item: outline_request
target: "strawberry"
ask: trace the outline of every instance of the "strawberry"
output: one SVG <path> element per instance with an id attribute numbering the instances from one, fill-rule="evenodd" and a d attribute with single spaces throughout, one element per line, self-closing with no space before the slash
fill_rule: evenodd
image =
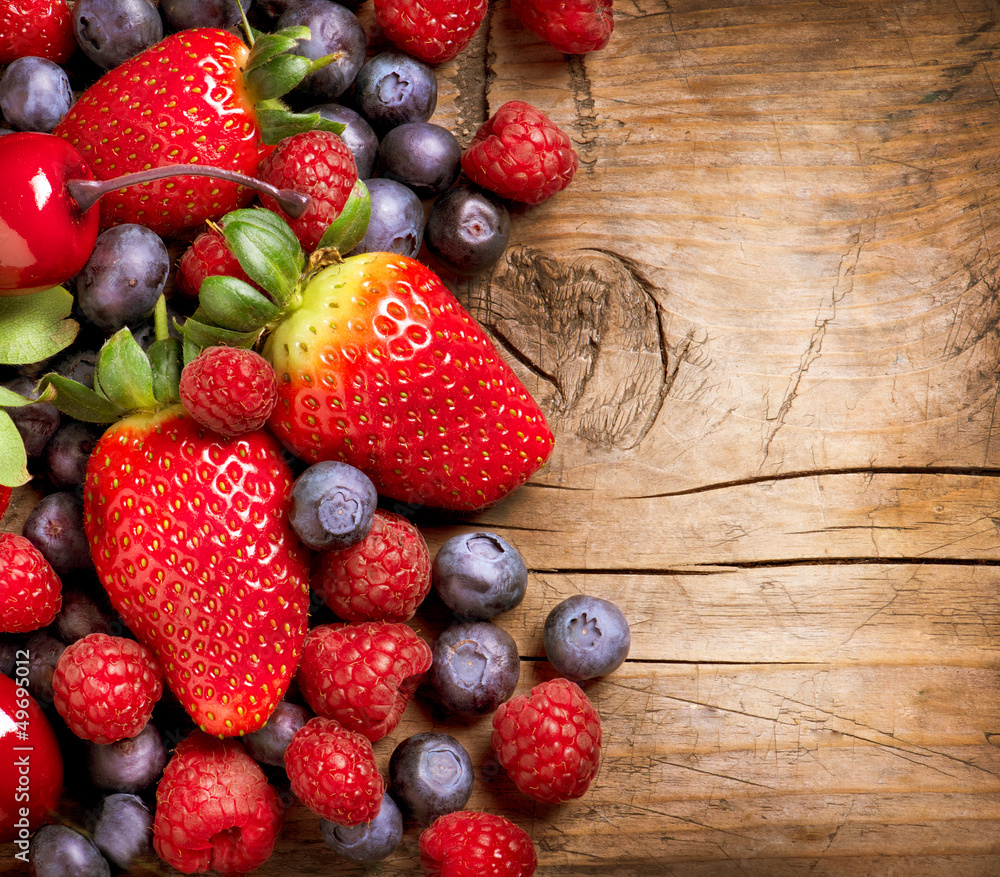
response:
<path id="1" fill-rule="evenodd" d="M 6 65 L 18 58 L 28 56 L 43 57 L 60 64 L 64 63 L 77 48 L 73 30 L 71 9 L 65 0 L 3 0 L 0 4 L 0 64 Z"/>
<path id="2" fill-rule="evenodd" d="M 252 50 L 234 33 L 212 28 L 197 28 L 173 34 L 106 73 L 82 95 L 52 132 L 73 144 L 81 152 L 99 180 L 167 165 L 213 166 L 252 176 L 270 145 L 294 131 L 322 127 L 335 132 L 343 128 L 320 119 L 319 114 L 291 115 L 276 101 L 317 65 L 303 58 L 290 59 L 280 53 L 294 46 L 308 29 L 296 28 L 258 39 Z M 177 236 L 251 201 L 253 192 L 235 183 L 202 177 L 188 176 L 123 188 L 116 197 L 105 197 L 101 204 L 102 226 L 137 222 L 166 237 Z"/>
<path id="3" fill-rule="evenodd" d="M 323 266 L 324 250 L 312 254 L 309 271 L 300 276 L 303 255 L 293 232 L 276 214 L 262 210 L 236 211 L 222 221 L 223 233 L 249 275 L 271 293 L 271 300 L 238 281 L 217 299 L 202 290 L 200 311 L 184 325 L 189 344 L 209 345 L 216 336 L 253 347 L 268 330 L 262 350 L 278 374 L 278 402 L 269 420 L 270 429 L 292 453 L 309 463 L 338 459 L 365 472 L 382 495 L 409 502 L 472 512 L 496 503 L 525 482 L 548 459 L 554 439 L 540 408 L 482 330 L 433 271 L 412 258 L 388 253 L 365 253 Z M 250 318 L 255 311 L 262 314 L 255 324 Z"/>
<path id="4" fill-rule="evenodd" d="M 157 656 L 169 688 L 201 728 L 215 735 L 238 735 L 261 727 L 287 689 L 298 663 L 307 630 L 309 558 L 288 523 L 289 495 L 294 479 L 275 438 L 260 430 L 229 440 L 201 427 L 175 400 L 178 387 L 152 376 L 177 370 L 154 366 L 170 348 L 162 301 L 157 313 L 158 333 L 148 361 L 126 328 L 111 338 L 101 351 L 93 391 L 51 374 L 42 383 L 63 411 L 92 420 L 112 419 L 129 406 L 138 410 L 107 428 L 90 455 L 84 489 L 84 527 L 98 576 L 125 625 Z"/>

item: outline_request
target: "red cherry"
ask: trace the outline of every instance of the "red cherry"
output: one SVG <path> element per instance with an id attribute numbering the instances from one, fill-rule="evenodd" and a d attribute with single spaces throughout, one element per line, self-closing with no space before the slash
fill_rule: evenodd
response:
<path id="1" fill-rule="evenodd" d="M 82 210 L 65 186 L 70 179 L 94 179 L 94 175 L 78 150 L 63 139 L 47 133 L 25 132 L 0 136 L 0 165 L 4 170 L 4 184 L 0 191 L 0 295 L 20 295 L 49 288 L 65 282 L 81 270 L 92 252 L 98 233 L 99 209 Z"/>
<path id="2" fill-rule="evenodd" d="M 47 820 L 59 801 L 63 780 L 63 763 L 57 739 L 42 709 L 21 684 L 0 674 L 0 844 L 15 841 L 20 848 L 27 850 L 29 834 Z"/>

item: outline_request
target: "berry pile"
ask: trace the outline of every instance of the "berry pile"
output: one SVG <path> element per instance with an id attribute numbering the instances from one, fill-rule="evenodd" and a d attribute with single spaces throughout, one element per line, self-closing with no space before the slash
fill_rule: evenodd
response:
<path id="1" fill-rule="evenodd" d="M 518 549 L 493 532 L 459 533 L 432 554 L 414 517 L 426 507 L 470 515 L 502 501 L 546 463 L 555 440 L 540 407 L 449 288 L 451 279 L 487 270 L 501 259 L 511 235 L 510 205 L 539 205 L 571 184 L 579 162 L 569 137 L 537 107 L 515 99 L 496 109 L 466 145 L 433 119 L 437 103 L 436 69 L 468 47 L 487 14 L 486 1 L 373 0 L 379 43 L 371 43 L 354 9 L 324 0 L 160 0 L 30 0 L 0 8 L 0 161 L 7 177 L 0 199 L 0 293 L 18 327 L 0 374 L 0 516 L 14 487 L 31 479 L 41 497 L 19 533 L 0 533 L 0 724 L 29 723 L 34 767 L 30 808 L 4 798 L 18 789 L 11 735 L 0 736 L 0 842 L 13 843 L 36 877 L 101 875 L 161 861 L 185 873 L 248 873 L 269 860 L 293 802 L 311 810 L 331 856 L 367 866 L 392 856 L 408 830 L 419 831 L 419 866 L 426 875 L 532 875 L 538 860 L 530 835 L 503 815 L 468 809 L 478 770 L 460 740 L 437 728 L 386 745 L 415 698 L 457 717 L 491 717 L 493 750 L 519 795 L 547 803 L 585 795 L 599 771 L 602 741 L 601 717 L 581 686 L 620 667 L 629 649 L 628 622 L 610 602 L 581 594 L 555 607 L 544 625 L 545 648 L 558 676 L 517 697 L 521 663 L 517 642 L 493 620 L 523 603 L 529 570 Z M 612 30 L 610 0 L 522 0 L 513 7 L 522 24 L 563 53 L 602 49 Z M 432 643 L 416 631 L 439 626 Z"/>

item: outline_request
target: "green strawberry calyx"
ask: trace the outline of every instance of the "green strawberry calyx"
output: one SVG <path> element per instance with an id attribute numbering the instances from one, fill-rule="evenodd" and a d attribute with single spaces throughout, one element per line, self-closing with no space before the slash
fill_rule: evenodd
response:
<path id="1" fill-rule="evenodd" d="M 266 144 L 273 145 L 286 137 L 305 131 L 319 129 L 340 135 L 344 131 L 345 125 L 324 118 L 318 112 L 297 114 L 280 99 L 299 85 L 305 78 L 338 58 L 338 52 L 314 60 L 290 53 L 299 42 L 310 39 L 309 27 L 302 26 L 289 27 L 272 34 L 264 34 L 254 31 L 245 23 L 247 39 L 251 49 L 244 75 L 244 82 L 255 104 L 255 112 L 262 139 Z"/>
<path id="2" fill-rule="evenodd" d="M 207 277 L 199 290 L 199 306 L 183 325 L 183 360 L 188 363 L 205 347 L 220 345 L 253 349 L 265 334 L 302 305 L 301 291 L 319 269 L 341 260 L 340 254 L 353 249 L 365 234 L 370 214 L 370 198 L 364 182 L 358 181 L 343 210 L 327 230 L 318 247 L 307 260 L 293 231 L 279 215 L 265 208 L 245 208 L 228 213 L 217 226 L 243 269 L 256 286 L 231 276 Z"/>
<path id="3" fill-rule="evenodd" d="M 39 400 L 51 402 L 63 413 L 78 420 L 94 423 L 112 423 L 129 414 L 141 411 L 155 411 L 179 401 L 179 387 L 182 349 L 180 339 L 170 336 L 165 299 L 161 296 L 155 311 L 156 340 L 144 351 L 127 326 L 108 338 L 99 351 L 92 388 L 57 373 L 47 373 L 39 383 Z"/>

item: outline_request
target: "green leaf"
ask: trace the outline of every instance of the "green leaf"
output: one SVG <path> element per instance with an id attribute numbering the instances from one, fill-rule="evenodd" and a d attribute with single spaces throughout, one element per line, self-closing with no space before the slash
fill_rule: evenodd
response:
<path id="1" fill-rule="evenodd" d="M 311 60 L 299 55 L 289 54 L 275 57 L 265 65 L 248 71 L 245 76 L 246 84 L 258 101 L 265 101 L 282 97 L 297 86 L 314 69 Z"/>
<path id="2" fill-rule="evenodd" d="M 369 190 L 363 181 L 358 179 L 343 209 L 337 218 L 327 229 L 316 248 L 336 248 L 340 254 L 347 254 L 362 240 L 368 227 L 371 213 L 371 204 Z"/>
<path id="3" fill-rule="evenodd" d="M 105 342 L 98 355 L 97 369 L 95 373 L 95 385 L 99 384 L 99 391 L 120 408 L 130 411 L 156 408 L 157 402 L 153 389 L 152 367 L 149 359 L 128 328 L 123 328 Z"/>
<path id="4" fill-rule="evenodd" d="M 261 208 L 247 208 L 229 213 L 222 221 L 222 229 L 226 242 L 250 278 L 272 295 L 279 308 L 283 309 L 293 298 L 304 263 L 304 256 L 297 238 L 286 222 L 274 212 Z"/>
<path id="5" fill-rule="evenodd" d="M 238 348 L 251 349 L 260 337 L 260 331 L 252 332 L 237 332 L 204 323 L 192 317 L 187 319 L 184 324 L 184 360 L 185 364 L 189 362 L 200 352 L 206 348 L 220 345 Z"/>
<path id="6" fill-rule="evenodd" d="M 9 487 L 14 487 L 24 484 L 31 478 L 27 468 L 27 457 L 23 440 L 12 419 L 5 411 L 0 411 L 0 484 Z"/>
<path id="7" fill-rule="evenodd" d="M 77 420 L 94 423 L 112 423 L 127 412 L 120 408 L 104 396 L 80 383 L 55 373 L 51 373 L 44 376 L 40 385 L 43 390 L 39 400 L 51 402 L 63 413 Z"/>
<path id="8" fill-rule="evenodd" d="M 34 400 L 16 393 L 1 386 L 0 387 L 0 407 L 19 407 L 24 405 L 31 404 Z"/>
<path id="9" fill-rule="evenodd" d="M 322 130 L 341 135 L 346 125 L 322 117 L 318 112 L 306 113 L 294 113 L 284 107 L 267 102 L 271 105 L 258 104 L 256 108 L 257 121 L 263 141 L 272 146 L 286 137 L 309 130 Z"/>
<path id="10" fill-rule="evenodd" d="M 225 276 L 210 276 L 203 282 L 199 294 L 199 307 L 212 323 L 239 332 L 258 331 L 280 315 L 278 307 L 253 286 L 237 278 Z"/>
<path id="11" fill-rule="evenodd" d="M 54 355 L 69 345 L 76 337 L 79 327 L 75 320 L 68 319 L 72 309 L 73 296 L 60 286 L 48 290 L 22 296 L 0 297 L 0 324 L 3 328 L 0 338 L 0 363 L 15 365 L 38 362 Z"/>
<path id="12" fill-rule="evenodd" d="M 155 341 L 149 348 L 147 352 L 152 371 L 154 397 L 161 403 L 170 403 L 179 401 L 179 383 L 183 364 L 181 339 L 169 337 Z"/>
<path id="13" fill-rule="evenodd" d="M 291 50 L 301 41 L 309 40 L 311 33 L 307 26 L 296 26 L 282 29 L 276 33 L 259 35 L 255 38 L 252 49 L 247 61 L 247 72 L 251 71 L 267 64 L 275 58 Z"/>

